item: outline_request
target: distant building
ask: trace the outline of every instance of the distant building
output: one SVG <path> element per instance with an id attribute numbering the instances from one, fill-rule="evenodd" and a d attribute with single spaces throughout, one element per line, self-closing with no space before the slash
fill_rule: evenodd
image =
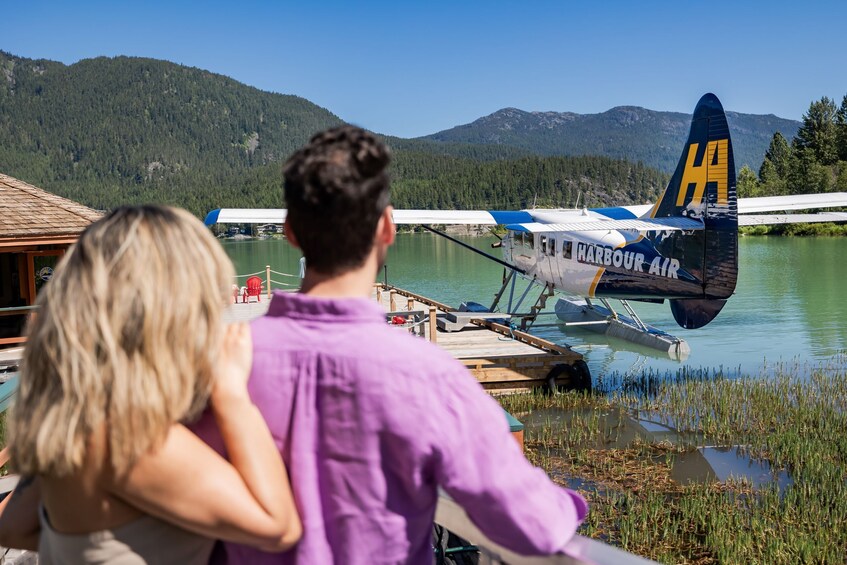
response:
<path id="1" fill-rule="evenodd" d="M 87 226 L 101 217 L 101 213 L 72 201 L 55 195 L 9 176 L 0 173 L 0 348 L 21 343 L 21 335 L 27 316 L 31 314 L 37 292 L 52 275 L 52 271 L 59 259 Z"/>

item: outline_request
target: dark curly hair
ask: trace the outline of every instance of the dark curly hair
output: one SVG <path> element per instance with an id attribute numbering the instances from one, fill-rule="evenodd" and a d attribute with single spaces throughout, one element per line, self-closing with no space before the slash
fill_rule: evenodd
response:
<path id="1" fill-rule="evenodd" d="M 337 275 L 361 266 L 372 249 L 377 222 L 389 202 L 389 181 L 386 168 L 390 161 L 389 149 L 372 134 L 358 127 L 344 125 L 316 134 L 308 144 L 292 155 L 283 167 L 285 200 L 288 211 L 287 220 L 301 248 L 310 269 L 329 275 Z"/>

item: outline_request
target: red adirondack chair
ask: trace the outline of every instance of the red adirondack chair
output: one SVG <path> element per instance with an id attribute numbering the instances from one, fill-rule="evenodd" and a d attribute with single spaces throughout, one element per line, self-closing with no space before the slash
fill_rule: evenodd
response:
<path id="1" fill-rule="evenodd" d="M 242 301 L 249 303 L 251 297 L 255 297 L 258 303 L 261 301 L 262 285 L 262 280 L 257 276 L 250 276 L 246 281 L 246 286 L 247 290 L 246 295 L 246 299 Z"/>

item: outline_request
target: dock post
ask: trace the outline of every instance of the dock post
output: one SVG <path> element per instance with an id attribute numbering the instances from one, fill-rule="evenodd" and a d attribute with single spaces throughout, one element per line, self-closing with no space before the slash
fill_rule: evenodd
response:
<path id="1" fill-rule="evenodd" d="M 266 265 L 266 276 L 267 292 L 267 296 L 269 300 L 271 297 L 271 279 L 270 272 L 271 270 L 270 265 Z"/>
<path id="2" fill-rule="evenodd" d="M 396 301 L 395 290 L 391 290 L 389 293 L 389 308 L 391 312 L 396 312 L 397 310 Z"/>
<path id="3" fill-rule="evenodd" d="M 429 335 L 431 343 L 436 343 L 437 339 L 437 335 L 436 308 L 430 305 L 429 310 Z"/>
<path id="4" fill-rule="evenodd" d="M 376 284 L 376 299 L 377 303 L 381 304 L 382 292 L 382 286 L 378 284 L 377 286 Z"/>
<path id="5" fill-rule="evenodd" d="M 413 298 L 409 297 L 408 299 L 407 308 L 408 311 L 412 311 L 414 309 L 414 305 L 415 301 Z"/>

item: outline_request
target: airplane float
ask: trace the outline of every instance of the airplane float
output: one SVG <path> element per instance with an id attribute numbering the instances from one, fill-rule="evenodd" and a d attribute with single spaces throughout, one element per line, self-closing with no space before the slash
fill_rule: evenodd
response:
<path id="1" fill-rule="evenodd" d="M 682 328 L 693 329 L 706 325 L 717 316 L 736 288 L 738 265 L 738 226 L 791 223 L 847 221 L 847 213 L 761 215 L 765 212 L 847 207 L 847 193 L 833 193 L 737 199 L 736 174 L 731 140 L 725 113 L 717 97 L 710 93 L 703 96 L 694 110 L 690 132 L 673 177 L 655 204 L 587 209 L 532 209 L 512 211 L 394 210 L 394 223 L 420 225 L 503 265 L 510 271 L 488 312 L 495 312 L 506 289 L 511 285 L 506 313 L 521 319 L 522 329 L 532 324 L 550 296 L 559 291 L 571 297 L 558 299 L 554 312 L 565 324 L 578 325 L 669 352 L 672 357 L 686 357 L 689 347 L 684 341 L 643 323 L 627 301 L 668 302 L 675 320 Z M 507 233 L 497 245 L 503 249 L 502 260 L 459 241 L 430 226 L 447 225 L 504 225 Z M 209 213 L 204 223 L 284 223 L 285 209 L 218 209 Z M 527 314 L 517 312 L 530 289 L 537 284 L 544 288 Z M 513 303 L 516 275 L 531 281 L 517 303 Z M 629 315 L 618 315 L 607 300 L 618 299 Z"/>

